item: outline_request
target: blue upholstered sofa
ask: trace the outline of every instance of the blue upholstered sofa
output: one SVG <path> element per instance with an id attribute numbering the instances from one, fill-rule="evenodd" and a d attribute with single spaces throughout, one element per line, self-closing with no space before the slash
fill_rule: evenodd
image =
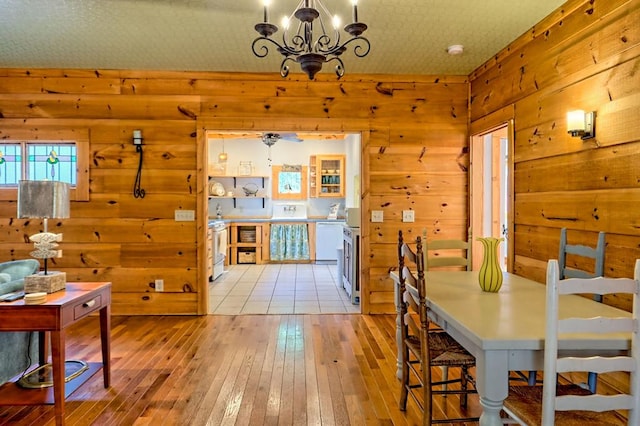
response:
<path id="1" fill-rule="evenodd" d="M 0 332 L 0 385 L 20 373 L 31 364 L 37 361 L 38 345 L 37 333 L 19 332 Z M 0 295 L 22 290 L 24 289 L 24 277 L 36 273 L 39 269 L 39 262 L 34 259 L 26 259 L 0 263 Z"/>

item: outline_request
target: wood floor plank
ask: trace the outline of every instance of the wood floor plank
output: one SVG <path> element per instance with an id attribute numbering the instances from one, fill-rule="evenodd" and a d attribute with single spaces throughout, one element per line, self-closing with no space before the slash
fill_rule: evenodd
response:
<path id="1" fill-rule="evenodd" d="M 112 322 L 112 387 L 104 389 L 100 372 L 93 376 L 68 399 L 66 405 L 66 425 L 71 426 L 112 425 L 158 426 L 165 425 L 235 425 L 239 426 L 290 425 L 354 426 L 359 425 L 418 425 L 422 418 L 413 402 L 409 402 L 406 413 L 398 409 L 399 383 L 396 377 L 395 318 L 389 315 L 372 316 L 344 314 L 326 315 L 292 315 L 113 317 Z M 67 334 L 67 358 L 98 362 L 101 358 L 97 318 L 90 317 L 71 327 Z M 0 407 L 0 425 L 30 426 L 55 425 L 53 406 L 19 407 Z M 436 400 L 436 411 L 460 414 L 457 399 L 450 397 Z M 482 409 L 472 397 L 469 407 L 471 414 L 478 415 Z"/>
<path id="2" fill-rule="evenodd" d="M 276 345 L 274 355 L 272 372 L 264 422 L 265 425 L 277 425 L 279 417 L 281 401 L 281 396 L 283 383 L 284 365 L 286 344 L 288 328 L 289 316 L 285 315 L 281 317 L 281 321 L 278 326 L 278 332 L 276 336 Z"/>
<path id="3" fill-rule="evenodd" d="M 260 328 L 268 339 L 265 350 L 265 355 L 260 373 L 258 388 L 256 392 L 256 396 L 254 400 L 254 404 L 251 408 L 251 415 L 249 424 L 253 426 L 264 425 L 265 421 L 269 399 L 270 386 L 272 378 L 275 358 L 278 341 L 277 338 L 279 331 L 278 325 L 281 319 L 280 316 L 268 316 L 270 326 L 268 330 L 264 330 L 264 328 Z"/>
<path id="4" fill-rule="evenodd" d="M 316 366 L 316 361 L 313 340 L 313 331 L 314 325 L 310 316 L 304 316 L 304 328 L 305 332 L 303 337 L 304 343 L 304 351 L 303 355 L 304 365 L 304 370 L 306 405 L 307 424 L 321 424 L 320 406 L 320 402 L 318 382 L 318 376 Z"/>
<path id="5" fill-rule="evenodd" d="M 321 352 L 324 330 L 318 316 L 310 316 L 313 326 L 311 332 L 311 343 L 315 349 L 314 352 L 314 363 L 317 381 L 320 416 L 321 424 L 329 426 L 335 425 L 336 423 L 332 405 L 332 395 L 330 391 L 328 372 L 327 365 L 327 361 Z"/>

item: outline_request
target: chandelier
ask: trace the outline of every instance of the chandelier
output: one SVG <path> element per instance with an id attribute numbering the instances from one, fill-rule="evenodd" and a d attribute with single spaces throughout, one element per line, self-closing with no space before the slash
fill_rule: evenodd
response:
<path id="1" fill-rule="evenodd" d="M 264 22 L 256 24 L 255 29 L 261 35 L 253 41 L 252 46 L 253 54 L 263 59 L 269 52 L 268 43 L 274 44 L 279 53 L 284 56 L 280 69 L 281 76 L 286 77 L 289 73 L 289 62 L 298 62 L 302 70 L 306 73 L 310 80 L 321 70 L 324 63 L 335 62 L 335 72 L 339 80 L 344 74 L 344 64 L 340 56 L 347 50 L 347 45 L 354 42 L 354 54 L 358 57 L 364 57 L 370 52 L 370 43 L 362 34 L 367 28 L 366 24 L 358 22 L 357 0 L 352 0 L 353 9 L 352 22 L 344 27 L 344 31 L 349 34 L 350 38 L 341 43 L 338 17 L 331 14 L 320 0 L 302 0 L 291 15 L 284 18 L 282 23 L 283 31 L 281 43 L 271 38 L 278 30 L 277 26 L 269 22 L 269 14 L 268 7 L 271 0 L 264 0 Z M 290 24 L 294 16 L 298 21 L 295 32 L 290 31 Z M 330 20 L 332 25 L 332 35 L 328 34 L 325 22 Z"/>

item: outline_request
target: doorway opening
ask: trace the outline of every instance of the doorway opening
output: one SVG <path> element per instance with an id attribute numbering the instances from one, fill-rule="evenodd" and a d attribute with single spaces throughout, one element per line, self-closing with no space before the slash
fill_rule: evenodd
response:
<path id="1" fill-rule="evenodd" d="M 511 121 L 491 129 L 474 135 L 471 139 L 470 208 L 470 220 L 474 239 L 473 248 L 473 253 L 482 253 L 482 246 L 474 238 L 491 236 L 505 239 L 500 245 L 498 255 L 501 268 L 510 271 L 512 267 L 513 248 L 511 243 L 513 219 L 512 214 L 512 186 L 513 174 L 511 156 L 513 144 L 513 125 Z M 479 269 L 482 259 L 482 255 L 473 256 L 473 269 Z"/>
<path id="2" fill-rule="evenodd" d="M 360 206 L 361 133 L 259 132 L 207 131 L 206 136 L 206 157 L 210 188 L 207 206 L 210 221 L 223 220 L 229 228 L 229 239 L 227 273 L 209 284 L 209 314 L 360 313 L 360 305 L 353 305 L 347 296 L 342 284 L 338 245 L 342 247 L 342 231 L 338 234 L 341 241 L 334 243 L 335 261 L 319 261 L 317 256 L 306 261 L 272 261 L 270 254 L 273 222 L 281 229 L 286 221 L 280 216 L 297 216 L 303 208 L 306 214 L 304 218 L 315 255 L 321 251 L 315 242 L 326 242 L 335 232 L 326 232 L 324 236 L 318 235 L 329 221 L 335 205 L 339 203 L 338 221 L 343 222 L 345 209 Z M 290 197 L 290 191 L 280 191 L 280 174 L 273 175 L 274 168 L 299 169 L 307 175 L 304 199 Z M 319 192 L 330 192 L 341 184 L 345 186 L 338 197 L 333 197 Z M 267 145 L 262 135 L 276 133 L 281 136 Z M 312 182 L 313 175 L 320 172 L 328 174 L 326 180 Z M 312 163 L 322 157 L 328 166 L 314 168 Z M 246 195 L 247 181 L 251 184 L 252 194 Z"/>

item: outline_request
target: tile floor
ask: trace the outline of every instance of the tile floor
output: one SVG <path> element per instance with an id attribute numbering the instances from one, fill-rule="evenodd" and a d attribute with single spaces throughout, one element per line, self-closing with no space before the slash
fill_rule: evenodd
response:
<path id="1" fill-rule="evenodd" d="M 224 315 L 253 314 L 281 314 L 360 313 L 360 305 L 352 305 L 344 289 L 338 285 L 336 264 L 269 264 L 267 265 L 231 265 L 226 267 L 226 272 L 210 284 L 210 313 Z"/>

